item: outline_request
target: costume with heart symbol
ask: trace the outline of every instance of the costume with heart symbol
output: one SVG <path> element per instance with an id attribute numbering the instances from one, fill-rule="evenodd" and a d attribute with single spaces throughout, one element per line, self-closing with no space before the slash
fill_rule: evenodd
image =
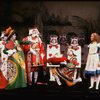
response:
<path id="1" fill-rule="evenodd" d="M 26 67 L 28 82 L 29 85 L 32 85 L 32 80 L 33 82 L 32 76 L 34 72 L 34 75 L 35 82 L 36 84 L 38 75 L 39 67 L 40 66 L 42 66 L 45 70 L 46 55 L 44 48 L 44 45 L 40 37 L 40 34 L 37 28 L 31 28 L 33 29 L 29 29 L 29 35 L 28 36 L 23 38 L 23 41 L 30 41 L 30 44 L 26 45 L 23 45 L 23 49 L 25 54 L 25 59 Z"/>
<path id="2" fill-rule="evenodd" d="M 41 39 L 37 30 L 33 28 L 34 29 L 30 29 L 29 32 L 29 36 L 28 36 L 24 38 L 23 37 L 23 41 L 30 41 L 30 44 L 28 45 L 23 45 L 24 50 L 27 54 L 29 51 L 32 55 L 31 56 L 31 62 L 33 66 L 40 65 L 44 65 L 44 58 L 45 56 L 44 45 Z"/>

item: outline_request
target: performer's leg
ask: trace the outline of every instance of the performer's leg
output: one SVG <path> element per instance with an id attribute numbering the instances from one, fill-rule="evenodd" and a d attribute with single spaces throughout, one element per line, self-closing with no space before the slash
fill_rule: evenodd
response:
<path id="1" fill-rule="evenodd" d="M 45 81 L 45 77 L 44 73 L 43 66 L 39 66 L 38 73 L 37 85 L 38 84 L 42 84 L 46 85 Z"/>
<path id="2" fill-rule="evenodd" d="M 93 88 L 94 84 L 94 80 L 95 76 L 91 76 L 90 81 L 90 85 L 89 89 Z"/>
<path id="3" fill-rule="evenodd" d="M 55 78 L 52 72 L 53 69 L 51 68 L 49 68 L 50 77 L 50 81 L 55 81 Z"/>
<path id="4" fill-rule="evenodd" d="M 77 69 L 75 69 L 74 74 L 73 80 L 76 80 L 77 73 Z"/>
<path id="5" fill-rule="evenodd" d="M 98 75 L 96 81 L 96 90 L 100 89 L 99 88 L 100 79 L 100 75 Z"/>
<path id="6" fill-rule="evenodd" d="M 29 72 L 28 81 L 29 83 L 27 84 L 32 85 L 32 76 L 33 72 Z"/>
<path id="7" fill-rule="evenodd" d="M 60 85 L 63 83 L 61 83 L 59 78 L 56 74 L 55 76 L 56 80 L 59 86 Z"/>
<path id="8" fill-rule="evenodd" d="M 34 71 L 34 83 L 36 83 L 38 78 L 38 71 Z"/>

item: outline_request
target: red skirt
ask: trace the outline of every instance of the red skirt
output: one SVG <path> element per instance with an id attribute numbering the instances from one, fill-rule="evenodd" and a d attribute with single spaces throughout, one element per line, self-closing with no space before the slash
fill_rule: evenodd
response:
<path id="1" fill-rule="evenodd" d="M 0 69 L 0 89 L 5 89 L 8 84 L 8 83 L 6 79 L 3 75 Z"/>

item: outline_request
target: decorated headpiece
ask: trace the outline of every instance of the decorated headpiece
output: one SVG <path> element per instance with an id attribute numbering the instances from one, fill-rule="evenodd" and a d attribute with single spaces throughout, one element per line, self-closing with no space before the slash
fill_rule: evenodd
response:
<path id="1" fill-rule="evenodd" d="M 9 38 L 13 35 L 14 31 L 12 28 L 13 27 L 8 27 L 6 30 L 1 32 L 0 40 L 1 39 L 5 37 L 8 39 Z"/>
<path id="2" fill-rule="evenodd" d="M 67 39 L 66 35 L 59 35 L 59 42 L 63 44 L 67 43 Z"/>
<path id="3" fill-rule="evenodd" d="M 12 28 L 13 27 L 9 27 L 5 30 L 4 35 L 8 37 L 7 39 L 8 41 L 15 32 Z"/>
<path id="4" fill-rule="evenodd" d="M 39 35 L 40 33 L 37 28 L 32 28 L 34 29 L 29 29 L 29 35 Z"/>
<path id="5" fill-rule="evenodd" d="M 78 46 L 79 45 L 78 42 L 78 37 L 74 37 L 72 38 L 71 39 L 71 46 Z"/>
<path id="6" fill-rule="evenodd" d="M 9 27 L 5 30 L 5 35 L 9 35 L 9 34 L 12 29 L 13 28 Z"/>
<path id="7" fill-rule="evenodd" d="M 50 38 L 50 44 L 54 45 L 57 44 L 58 44 L 58 39 L 57 41 L 58 37 L 57 35 L 51 35 Z"/>

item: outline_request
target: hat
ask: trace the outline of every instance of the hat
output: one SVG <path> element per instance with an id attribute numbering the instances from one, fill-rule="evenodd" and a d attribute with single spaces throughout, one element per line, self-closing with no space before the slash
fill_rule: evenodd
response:
<path id="1" fill-rule="evenodd" d="M 8 37 L 7 41 L 8 39 L 9 41 L 9 38 L 16 32 L 11 28 L 13 27 L 9 27 L 5 30 L 4 35 Z"/>
<path id="2" fill-rule="evenodd" d="M 50 44 L 54 45 L 58 44 L 58 36 L 56 35 L 51 35 L 50 38 Z"/>
<path id="3" fill-rule="evenodd" d="M 13 28 L 9 27 L 5 30 L 5 35 L 7 35 L 8 37 L 9 34 L 12 29 Z"/>
<path id="4" fill-rule="evenodd" d="M 34 29 L 29 29 L 29 35 L 34 35 L 32 34 L 36 35 L 39 35 L 40 34 L 37 28 L 32 28 Z"/>

